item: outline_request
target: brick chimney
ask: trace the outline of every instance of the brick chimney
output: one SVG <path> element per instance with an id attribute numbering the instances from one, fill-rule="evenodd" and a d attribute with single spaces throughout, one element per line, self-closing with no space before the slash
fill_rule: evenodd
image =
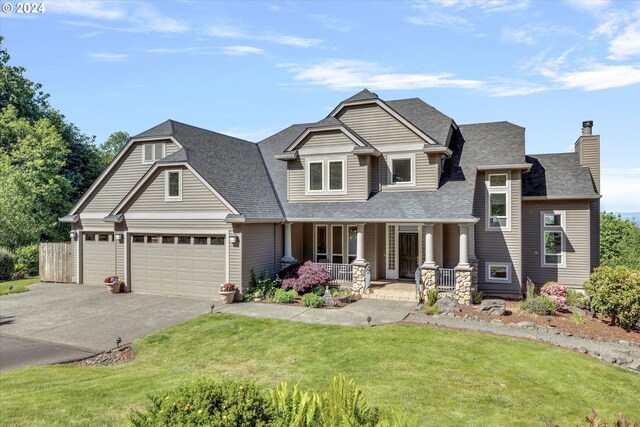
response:
<path id="1" fill-rule="evenodd" d="M 589 168 L 596 189 L 599 195 L 600 193 L 600 135 L 592 135 L 593 121 L 582 121 L 582 134 L 575 143 L 575 152 L 578 153 L 580 162 L 581 165 Z"/>

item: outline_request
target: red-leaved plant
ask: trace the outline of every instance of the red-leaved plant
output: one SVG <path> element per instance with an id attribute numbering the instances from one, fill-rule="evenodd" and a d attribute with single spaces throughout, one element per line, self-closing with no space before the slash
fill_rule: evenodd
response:
<path id="1" fill-rule="evenodd" d="M 119 279 L 117 275 L 116 277 L 115 275 L 113 276 L 109 276 L 104 279 L 104 283 L 107 284 L 115 284 L 118 280 Z"/>
<path id="2" fill-rule="evenodd" d="M 223 292 L 235 292 L 237 288 L 237 285 L 232 283 L 225 283 L 221 285 L 220 291 Z"/>
<path id="3" fill-rule="evenodd" d="M 551 281 L 546 283 L 541 289 L 540 294 L 544 296 L 548 297 L 553 300 L 556 304 L 556 310 L 560 310 L 564 308 L 566 303 L 567 291 L 565 287 L 556 282 Z"/>
<path id="4" fill-rule="evenodd" d="M 282 272 L 281 276 L 282 280 L 282 287 L 285 289 L 293 289 L 301 293 L 305 292 L 316 286 L 321 285 L 331 280 L 331 274 L 322 266 L 307 260 L 305 263 L 292 265 Z"/>

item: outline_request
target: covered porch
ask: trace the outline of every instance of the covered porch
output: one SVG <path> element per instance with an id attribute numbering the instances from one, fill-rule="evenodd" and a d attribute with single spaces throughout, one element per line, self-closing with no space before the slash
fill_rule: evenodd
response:
<path id="1" fill-rule="evenodd" d="M 385 295 L 381 288 L 389 289 L 391 298 L 412 295 L 414 300 L 420 300 L 429 289 L 436 288 L 443 292 L 450 292 L 463 303 L 470 302 L 473 289 L 477 287 L 477 260 L 475 256 L 475 223 L 471 220 L 466 222 L 382 223 L 289 222 L 284 224 L 282 266 L 295 262 L 310 260 L 323 265 L 331 274 L 333 284 L 352 287 L 354 292 L 365 295 L 374 294 Z M 466 292 L 460 289 L 469 281 Z"/>

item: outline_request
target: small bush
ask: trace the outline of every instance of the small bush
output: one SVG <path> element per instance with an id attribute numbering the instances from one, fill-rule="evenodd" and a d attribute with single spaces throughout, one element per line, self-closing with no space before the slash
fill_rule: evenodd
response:
<path id="1" fill-rule="evenodd" d="M 317 286 L 313 288 L 312 288 L 310 292 L 318 296 L 324 296 L 325 291 L 325 287 L 323 286 Z"/>
<path id="2" fill-rule="evenodd" d="M 291 290 L 287 291 L 281 288 L 276 290 L 273 297 L 273 301 L 277 303 L 290 303 L 294 301 L 298 296 L 298 294 L 295 290 Z"/>
<path id="3" fill-rule="evenodd" d="M 588 297 L 584 294 L 579 292 L 574 289 L 567 289 L 566 306 L 574 307 L 578 307 L 582 308 L 588 306 Z"/>
<path id="4" fill-rule="evenodd" d="M 0 281 L 5 281 L 11 279 L 12 275 L 14 272 L 14 264 L 15 264 L 13 252 L 7 248 L 3 247 L 0 247 Z"/>
<path id="5" fill-rule="evenodd" d="M 321 307 L 324 303 L 324 297 L 320 296 L 314 293 L 307 293 L 302 296 L 301 301 L 304 306 L 308 307 L 317 308 Z"/>
<path id="6" fill-rule="evenodd" d="M 15 254 L 15 262 L 21 264 L 27 276 L 37 276 L 39 273 L 39 244 L 34 244 L 32 245 L 24 246 L 16 249 Z"/>
<path id="7" fill-rule="evenodd" d="M 566 301 L 567 291 L 565 287 L 555 282 L 551 281 L 544 284 L 540 292 L 541 295 L 549 298 L 555 302 L 555 311 L 561 310 L 565 307 Z"/>
<path id="8" fill-rule="evenodd" d="M 161 396 L 152 396 L 150 405 L 142 411 L 135 411 L 128 416 L 131 424 L 136 427 L 167 426 L 217 426 L 221 427 L 242 426 L 264 426 L 271 425 L 272 411 L 267 397 L 253 384 L 229 382 L 217 383 L 210 380 L 203 380 L 185 386 Z"/>
<path id="9" fill-rule="evenodd" d="M 304 264 L 295 264 L 288 267 L 279 274 L 282 279 L 282 287 L 286 289 L 293 289 L 301 293 L 305 293 L 310 289 L 316 286 L 321 285 L 331 280 L 331 276 L 329 272 L 327 272 L 323 266 L 307 260 Z"/>
<path id="10" fill-rule="evenodd" d="M 574 324 L 579 325 L 577 326 L 584 324 L 585 322 L 585 316 L 579 313 L 575 312 L 573 312 L 571 318 Z"/>
<path id="11" fill-rule="evenodd" d="M 607 316 L 611 319 L 612 325 L 620 324 L 626 330 L 630 330 L 637 326 L 640 321 L 640 271 L 633 271 L 621 266 L 616 267 L 600 267 L 594 270 L 589 281 L 585 283 L 585 289 L 590 299 L 591 305 L 594 310 Z"/>
<path id="12" fill-rule="evenodd" d="M 482 291 L 478 291 L 473 294 L 473 304 L 481 304 L 484 297 L 484 292 Z"/>
<path id="13" fill-rule="evenodd" d="M 433 306 L 437 301 L 439 293 L 439 289 L 431 289 L 426 292 L 426 302 L 427 306 Z"/>
<path id="14" fill-rule="evenodd" d="M 531 313 L 539 315 L 546 315 L 555 313 L 556 302 L 548 297 L 542 296 L 540 297 L 536 297 L 532 299 L 528 299 L 520 302 L 518 306 L 520 310 Z"/>
<path id="15" fill-rule="evenodd" d="M 443 312 L 439 307 L 435 306 L 428 306 L 424 308 L 426 314 L 429 315 L 434 315 L 443 313 Z"/>
<path id="16" fill-rule="evenodd" d="M 281 282 L 278 276 L 274 281 L 268 271 L 260 278 L 256 276 L 255 272 L 252 268 L 248 290 L 245 295 L 245 299 L 258 298 L 271 298 L 276 290 L 281 286 Z"/>

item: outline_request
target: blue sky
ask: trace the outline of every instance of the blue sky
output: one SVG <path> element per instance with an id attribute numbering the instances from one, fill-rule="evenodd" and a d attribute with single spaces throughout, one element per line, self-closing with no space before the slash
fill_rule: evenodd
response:
<path id="1" fill-rule="evenodd" d="M 169 118 L 253 141 L 257 141 L 294 123 L 317 121 L 326 116 L 340 101 L 366 87 L 386 100 L 419 97 L 462 124 L 506 120 L 526 128 L 527 154 L 571 151 L 585 120 L 594 120 L 594 133 L 602 134 L 603 210 L 640 212 L 640 1 L 608 1 L 444 0 L 404 2 L 324 2 L 86 1 L 45 1 L 45 13 L 26 15 L 15 14 L 16 1 L 13 12 L 0 14 L 0 30 L 14 65 L 26 66 L 28 78 L 43 84 L 53 104 L 84 132 L 102 142 L 117 129 L 136 134 Z"/>

